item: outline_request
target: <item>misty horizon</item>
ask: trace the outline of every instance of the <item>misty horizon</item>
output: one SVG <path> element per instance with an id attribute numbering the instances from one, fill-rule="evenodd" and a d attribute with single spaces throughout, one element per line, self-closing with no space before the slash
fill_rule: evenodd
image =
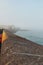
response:
<path id="1" fill-rule="evenodd" d="M 17 1 L 15 0 L 6 0 L 8 1 L 4 0 L 0 0 L 0 25 L 16 25 L 14 26 L 24 29 L 26 29 L 33 30 L 31 29 L 36 30 L 43 30 L 43 0 L 35 0 L 37 1 L 31 0 L 32 1 L 28 0 L 20 0 L 22 1 L 18 0 Z"/>

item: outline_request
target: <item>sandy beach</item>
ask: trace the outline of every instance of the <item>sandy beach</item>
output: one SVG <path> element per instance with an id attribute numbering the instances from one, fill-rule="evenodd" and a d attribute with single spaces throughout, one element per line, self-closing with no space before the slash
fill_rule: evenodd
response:
<path id="1" fill-rule="evenodd" d="M 0 64 L 3 65 L 43 65 L 43 46 L 40 45 L 31 41 L 24 38 L 22 38 L 14 34 L 13 34 L 10 32 L 6 30 L 4 30 L 6 33 L 8 37 L 2 44 L 0 57 L 1 61 Z"/>

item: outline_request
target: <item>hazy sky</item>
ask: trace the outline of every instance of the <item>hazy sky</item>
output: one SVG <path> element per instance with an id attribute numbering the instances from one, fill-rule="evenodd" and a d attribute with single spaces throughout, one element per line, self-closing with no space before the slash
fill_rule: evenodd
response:
<path id="1" fill-rule="evenodd" d="M 12 24 L 18 27 L 30 29 L 42 29 L 43 31 L 43 0 L 0 0 L 0 24 L 4 25 L 2 24 L 7 25 L 9 24 L 10 26 Z"/>

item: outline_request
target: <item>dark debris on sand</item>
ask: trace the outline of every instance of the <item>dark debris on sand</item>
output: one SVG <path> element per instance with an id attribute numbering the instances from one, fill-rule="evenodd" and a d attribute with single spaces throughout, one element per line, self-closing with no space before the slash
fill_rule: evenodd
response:
<path id="1" fill-rule="evenodd" d="M 1 59 L 0 65 L 43 65 L 43 46 L 37 44 L 29 40 L 27 40 L 24 38 L 22 38 L 18 36 L 13 34 L 8 31 L 5 30 L 6 34 L 7 32 L 8 38 L 7 40 L 3 42 L 1 50 L 1 54 L 0 55 L 1 55 L 0 59 Z"/>

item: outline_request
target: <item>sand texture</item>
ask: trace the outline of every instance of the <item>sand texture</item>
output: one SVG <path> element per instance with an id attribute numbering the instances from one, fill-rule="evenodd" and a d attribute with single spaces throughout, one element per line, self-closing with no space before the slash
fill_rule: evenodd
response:
<path id="1" fill-rule="evenodd" d="M 6 33 L 8 37 L 2 44 L 0 56 L 0 62 L 1 60 L 0 65 L 43 65 L 43 46 L 40 45 L 31 41 L 24 38 L 22 38 L 16 35 L 9 32 L 10 31 L 5 30 Z"/>

